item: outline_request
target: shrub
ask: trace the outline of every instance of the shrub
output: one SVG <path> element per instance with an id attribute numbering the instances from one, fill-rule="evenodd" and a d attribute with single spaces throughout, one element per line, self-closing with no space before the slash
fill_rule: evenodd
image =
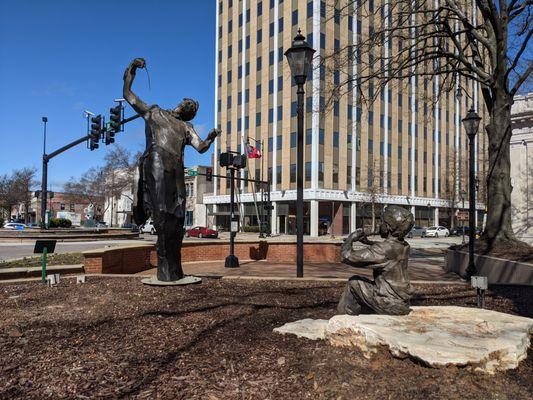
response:
<path id="1" fill-rule="evenodd" d="M 4 227 L 3 226 L 5 222 L 4 218 L 0 217 L 0 227 Z"/>
<path id="2" fill-rule="evenodd" d="M 247 225 L 243 226 L 243 232 L 259 232 L 259 226 L 252 226 Z"/>
<path id="3" fill-rule="evenodd" d="M 51 218 L 50 220 L 49 227 L 52 228 L 69 228 L 73 225 L 72 224 L 71 220 L 63 218 Z"/>

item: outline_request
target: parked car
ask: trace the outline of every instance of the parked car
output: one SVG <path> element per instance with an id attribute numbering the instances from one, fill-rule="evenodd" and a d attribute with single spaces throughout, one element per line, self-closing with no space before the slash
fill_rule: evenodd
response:
<path id="1" fill-rule="evenodd" d="M 423 238 L 426 236 L 426 229 L 419 226 L 414 226 L 411 230 L 407 235 L 408 238 L 411 238 L 419 236 Z"/>
<path id="2" fill-rule="evenodd" d="M 22 223 L 9 222 L 4 224 L 3 228 L 8 229 L 19 230 L 23 230 L 28 227 L 26 225 Z"/>
<path id="3" fill-rule="evenodd" d="M 28 228 L 37 228 L 40 226 L 36 223 L 28 223 L 26 224 Z"/>
<path id="4" fill-rule="evenodd" d="M 151 219 L 148 219 L 145 223 L 145 224 L 140 227 L 140 232 L 143 233 L 149 233 L 153 235 L 156 233 L 156 230 Z"/>
<path id="5" fill-rule="evenodd" d="M 442 226 L 433 226 L 426 229 L 426 236 L 429 237 L 448 237 L 450 234 L 449 230 L 446 227 Z"/>
<path id="6" fill-rule="evenodd" d="M 463 227 L 459 227 L 452 229 L 452 231 L 450 233 L 451 236 L 462 236 L 463 234 Z M 469 235 L 469 228 L 470 227 L 466 226 L 464 228 L 464 235 L 467 236 Z M 475 229 L 475 233 L 476 237 L 479 237 L 481 235 L 481 231 L 479 229 Z"/>
<path id="7" fill-rule="evenodd" d="M 95 225 L 95 227 L 100 228 L 106 228 L 108 227 L 106 222 L 102 221 L 97 221 Z"/>
<path id="8" fill-rule="evenodd" d="M 139 231 L 139 227 L 135 224 L 130 222 L 126 222 L 121 225 L 121 228 L 128 229 L 129 229 L 133 232 L 137 232 Z"/>
<path id="9" fill-rule="evenodd" d="M 215 230 L 204 227 L 197 226 L 186 231 L 186 236 L 188 237 L 209 238 L 217 238 L 219 233 Z"/>

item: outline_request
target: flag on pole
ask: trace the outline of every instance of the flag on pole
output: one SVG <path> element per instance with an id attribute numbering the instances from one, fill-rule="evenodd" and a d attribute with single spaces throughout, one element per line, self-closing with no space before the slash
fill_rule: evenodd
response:
<path id="1" fill-rule="evenodd" d="M 261 151 L 257 148 L 253 146 L 248 143 L 246 146 L 246 154 L 248 158 L 261 158 Z"/>

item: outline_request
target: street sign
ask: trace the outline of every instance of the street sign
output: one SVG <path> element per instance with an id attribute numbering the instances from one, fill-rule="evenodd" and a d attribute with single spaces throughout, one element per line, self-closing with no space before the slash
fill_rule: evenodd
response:
<path id="1" fill-rule="evenodd" d="M 238 232 L 238 221 L 231 221 L 231 232 Z"/>
<path id="2" fill-rule="evenodd" d="M 191 170 L 191 169 L 187 171 L 188 176 L 193 177 L 198 175 L 198 171 L 196 170 Z"/>
<path id="3" fill-rule="evenodd" d="M 457 214 L 457 219 L 460 221 L 468 221 L 469 219 L 469 212 L 467 211 L 458 211 Z"/>

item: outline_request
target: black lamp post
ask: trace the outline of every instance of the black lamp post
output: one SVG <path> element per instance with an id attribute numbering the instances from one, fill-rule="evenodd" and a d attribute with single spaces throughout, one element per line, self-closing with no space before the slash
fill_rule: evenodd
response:
<path id="1" fill-rule="evenodd" d="M 46 220 L 46 215 L 47 193 L 47 171 L 48 161 L 46 155 L 46 130 L 48 119 L 46 116 L 42 117 L 43 127 L 43 156 L 41 188 L 41 229 L 47 229 Z"/>
<path id="2" fill-rule="evenodd" d="M 477 270 L 474 261 L 475 220 L 475 168 L 474 162 L 475 154 L 475 137 L 478 131 L 481 119 L 472 107 L 470 110 L 462 121 L 469 139 L 469 263 L 466 272 L 468 280 L 469 278 L 477 273 Z"/>
<path id="3" fill-rule="evenodd" d="M 460 192 L 460 194 L 462 202 L 462 209 L 463 211 L 465 207 L 464 204 L 467 192 L 463 189 L 461 189 Z M 465 234 L 464 219 L 462 222 L 462 244 L 466 243 L 465 242 Z"/>
<path id="4" fill-rule="evenodd" d="M 303 144 L 304 140 L 303 135 L 304 111 L 303 105 L 304 103 L 304 85 L 306 81 L 309 69 L 311 66 L 313 55 L 315 51 L 306 41 L 299 29 L 298 33 L 294 39 L 291 47 L 285 53 L 293 77 L 297 86 L 297 184 L 296 217 L 297 243 L 297 277 L 303 277 L 303 180 L 304 148 Z"/>

